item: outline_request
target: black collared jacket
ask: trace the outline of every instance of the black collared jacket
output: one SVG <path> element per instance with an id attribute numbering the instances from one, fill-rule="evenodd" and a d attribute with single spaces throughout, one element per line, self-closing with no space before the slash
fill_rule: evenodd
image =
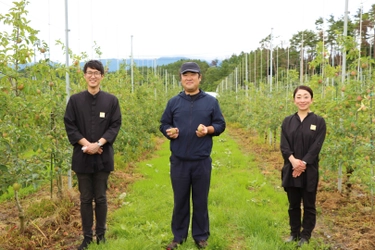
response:
<path id="1" fill-rule="evenodd" d="M 302 123 L 297 113 L 294 114 L 285 118 L 282 124 L 281 131 L 281 138 L 280 147 L 282 155 L 284 159 L 284 165 L 282 171 L 282 187 L 295 187 L 306 188 L 307 191 L 312 192 L 316 192 L 319 178 L 319 156 L 326 134 L 326 124 L 324 118 L 323 118 L 311 112 L 303 119 Z M 291 155 L 307 163 L 306 171 L 302 173 L 299 177 L 295 178 L 292 175 L 292 166 L 289 160 Z"/>
<path id="2" fill-rule="evenodd" d="M 113 95 L 103 91 L 99 91 L 96 95 L 91 95 L 87 90 L 79 93 L 72 95 L 69 100 L 65 111 L 64 120 L 66 130 L 69 141 L 74 147 L 72 161 L 72 170 L 78 173 L 93 173 L 99 171 L 105 171 L 109 172 L 114 170 L 114 153 L 113 146 L 121 125 L 122 118 L 118 99 Z M 97 142 L 100 138 L 104 138 L 108 141 L 103 146 L 103 154 L 99 154 L 91 155 L 83 153 L 82 148 L 77 142 L 85 137 L 90 142 Z"/>

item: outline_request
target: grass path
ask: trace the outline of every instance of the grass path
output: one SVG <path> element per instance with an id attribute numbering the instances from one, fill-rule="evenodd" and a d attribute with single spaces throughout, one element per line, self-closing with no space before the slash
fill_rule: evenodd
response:
<path id="1" fill-rule="evenodd" d="M 211 234 L 208 249 L 252 249 L 256 250 L 295 249 L 295 245 L 285 245 L 282 240 L 288 235 L 287 199 L 284 192 L 278 185 L 279 171 L 265 174 L 262 170 L 261 165 L 254 152 L 246 152 L 246 149 L 230 137 L 230 133 L 226 131 L 221 137 L 216 137 L 212 154 L 213 166 L 211 186 L 209 199 L 210 227 Z M 161 146 L 160 150 L 156 151 L 153 157 L 137 164 L 136 173 L 143 175 L 142 179 L 132 184 L 126 194 L 122 194 L 120 198 L 122 204 L 121 208 L 110 214 L 108 220 L 108 241 L 104 249 L 151 250 L 164 249 L 173 237 L 170 228 L 171 215 L 173 207 L 172 191 L 169 176 L 169 144 L 166 140 Z M 190 232 L 187 241 L 178 248 L 182 250 L 196 249 Z M 318 242 L 313 240 L 310 244 L 302 249 L 325 249 L 317 246 Z M 103 249 L 102 246 L 92 245 L 89 249 Z"/>

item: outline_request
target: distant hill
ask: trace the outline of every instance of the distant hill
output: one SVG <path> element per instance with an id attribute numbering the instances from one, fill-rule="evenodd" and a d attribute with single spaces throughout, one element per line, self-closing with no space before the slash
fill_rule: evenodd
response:
<path id="1" fill-rule="evenodd" d="M 159 57 L 161 58 L 149 59 L 136 59 L 136 57 L 133 61 L 135 66 L 140 67 L 144 66 L 148 67 L 161 66 L 170 64 L 176 62 L 180 60 L 187 60 L 190 58 L 184 57 Z M 109 71 L 110 72 L 117 71 L 120 65 L 125 63 L 126 61 L 126 65 L 130 66 L 131 62 L 129 58 L 127 59 L 121 59 L 111 58 L 109 59 L 100 59 L 100 61 L 106 66 L 108 63 Z M 20 69 L 22 69 L 28 66 L 32 66 L 33 64 L 34 63 L 30 63 L 26 64 L 20 65 Z M 83 69 L 85 62 L 81 62 L 80 65 Z M 52 62 L 51 61 L 51 65 L 54 65 L 56 63 Z M 205 60 L 210 64 L 212 62 L 210 61 Z M 221 61 L 217 62 L 220 66 Z M 206 59 L 202 59 L 200 60 L 204 60 Z"/>
<path id="2" fill-rule="evenodd" d="M 144 67 L 142 66 L 148 67 L 161 66 L 170 64 L 180 60 L 186 60 L 190 58 L 182 57 L 159 57 L 161 58 L 149 59 L 136 59 L 136 57 L 133 61 L 134 65 L 138 67 Z M 131 62 L 130 59 L 120 59 L 112 58 L 108 59 L 100 59 L 104 66 L 108 64 L 110 73 L 112 71 L 116 71 L 120 65 L 125 63 L 130 66 Z M 84 66 L 84 62 L 83 62 L 79 65 Z"/>
<path id="3" fill-rule="evenodd" d="M 138 67 L 151 67 L 167 65 L 181 60 L 187 60 L 190 58 L 184 57 L 159 57 L 161 58 L 149 59 L 136 59 L 136 57 L 133 61 L 134 65 Z M 126 61 L 126 65 L 130 66 L 131 62 L 130 63 L 130 59 L 120 59 L 113 58 L 109 59 L 100 59 L 100 60 L 103 64 L 104 65 L 109 65 L 109 72 L 117 71 L 118 67 Z M 204 59 L 197 59 L 200 60 L 205 60 L 209 64 L 212 62 Z M 82 68 L 84 66 L 84 62 L 80 64 Z M 221 62 L 219 59 L 218 66 L 219 64 L 220 66 Z"/>

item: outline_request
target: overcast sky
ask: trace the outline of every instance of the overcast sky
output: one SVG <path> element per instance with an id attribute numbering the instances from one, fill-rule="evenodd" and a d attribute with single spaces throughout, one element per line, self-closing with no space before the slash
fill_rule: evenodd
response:
<path id="1" fill-rule="evenodd" d="M 225 0 L 192 0 L 188 1 L 174 0 L 68 0 L 69 46 L 75 55 L 85 51 L 92 58 L 98 58 L 93 49 L 94 42 L 101 47 L 102 59 L 111 58 L 129 58 L 133 50 L 134 58 L 156 58 L 164 56 L 184 56 L 194 59 L 225 59 L 234 54 L 238 55 L 242 52 L 249 52 L 259 47 L 259 42 L 273 32 L 273 36 L 277 38 L 277 43 L 287 43 L 290 38 L 299 31 L 310 29 L 315 30 L 315 21 L 320 17 L 327 19 L 331 15 L 337 17 L 344 16 L 345 10 L 345 0 Z M 27 7 L 31 27 L 40 31 L 39 38 L 47 42 L 51 48 L 50 53 L 50 58 L 55 61 L 65 62 L 65 58 L 62 48 L 55 46 L 55 40 L 62 40 L 65 44 L 65 0 L 29 0 Z M 354 15 L 361 5 L 366 13 L 373 2 L 367 0 L 348 0 L 350 15 Z M 13 0 L 0 0 L 0 13 L 5 14 L 13 5 Z M 3 30 L 4 24 L 0 23 L 0 29 Z"/>

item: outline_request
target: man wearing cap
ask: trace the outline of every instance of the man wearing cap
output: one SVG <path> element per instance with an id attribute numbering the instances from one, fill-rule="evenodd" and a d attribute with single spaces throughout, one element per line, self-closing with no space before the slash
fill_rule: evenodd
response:
<path id="1" fill-rule="evenodd" d="M 172 242 L 165 248 L 168 250 L 175 249 L 187 239 L 190 220 L 190 195 L 191 193 L 193 206 L 192 221 L 192 237 L 199 248 L 205 248 L 207 245 L 207 240 L 210 234 L 209 226 L 208 205 L 208 197 L 211 177 L 212 161 L 210 156 L 213 144 L 212 137 L 220 135 L 225 130 L 226 124 L 217 100 L 216 98 L 206 93 L 199 88 L 202 77 L 201 70 L 197 63 L 193 62 L 186 62 L 181 66 L 180 73 L 180 77 L 183 90 L 177 95 L 171 98 L 168 102 L 161 119 L 160 131 L 170 140 L 170 148 L 171 152 L 170 161 L 170 175 L 174 197 L 174 205 L 171 226 L 174 237 Z"/>

